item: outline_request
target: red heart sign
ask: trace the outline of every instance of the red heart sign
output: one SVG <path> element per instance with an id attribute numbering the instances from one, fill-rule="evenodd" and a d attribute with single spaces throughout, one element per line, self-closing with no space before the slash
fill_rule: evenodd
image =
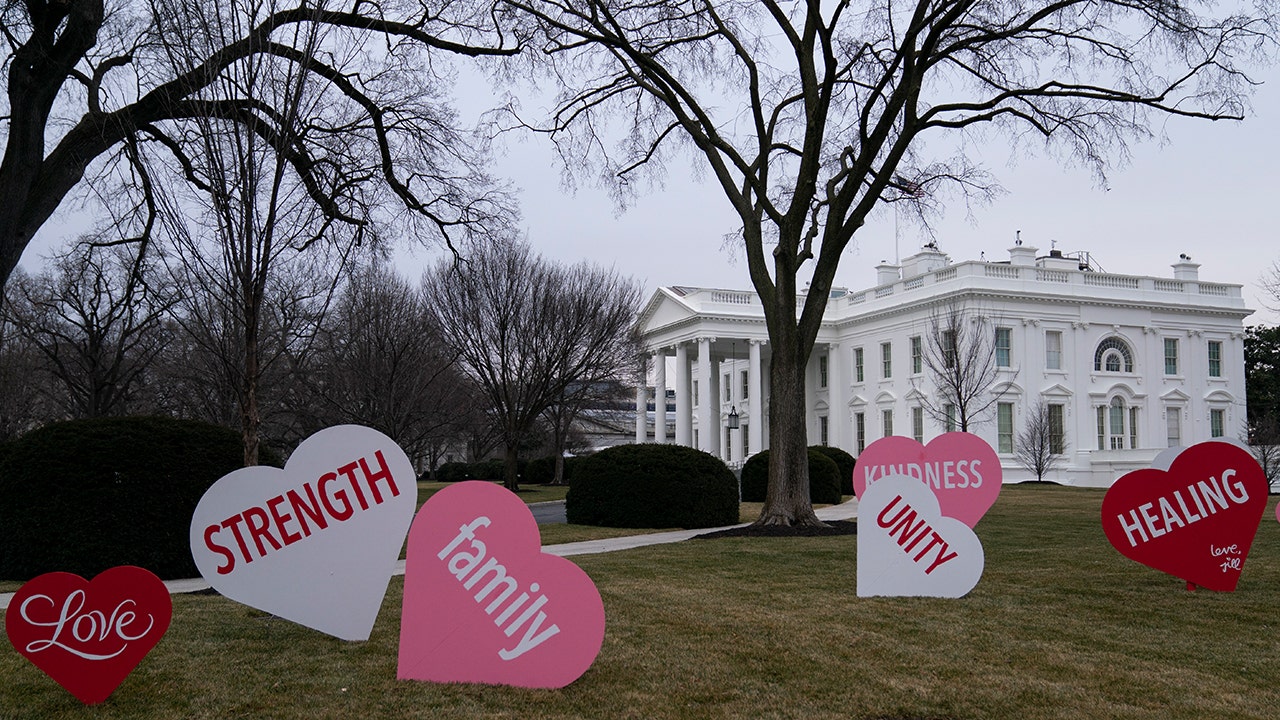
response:
<path id="1" fill-rule="evenodd" d="M 1104 532 L 1114 547 L 1126 557 L 1208 589 L 1227 592 L 1235 589 L 1267 502 L 1268 483 L 1259 465 L 1247 451 L 1225 442 L 1204 442 L 1188 448 L 1176 457 L 1168 471 L 1144 469 L 1128 473 L 1115 482 L 1104 498 L 1101 514 Z"/>
<path id="2" fill-rule="evenodd" d="M 41 575 L 24 584 L 12 599 L 5 616 L 8 637 L 18 652 L 87 705 L 102 702 L 118 687 L 167 631 L 172 615 L 172 600 L 163 582 L 151 572 L 134 566 L 120 566 L 103 571 L 90 582 L 73 573 L 57 572 Z"/>

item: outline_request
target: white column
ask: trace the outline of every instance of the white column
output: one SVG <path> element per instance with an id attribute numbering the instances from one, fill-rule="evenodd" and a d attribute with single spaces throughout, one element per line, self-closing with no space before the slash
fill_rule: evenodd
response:
<path id="1" fill-rule="evenodd" d="M 644 443 L 647 439 L 646 417 L 647 413 L 646 405 L 647 397 L 647 390 L 645 384 L 646 375 L 642 373 L 639 380 L 636 392 L 636 411 L 635 434 L 635 441 L 638 445 Z"/>
<path id="2" fill-rule="evenodd" d="M 843 362 L 844 356 L 841 345 L 834 343 L 828 345 L 828 389 L 829 409 L 828 444 L 850 452 L 851 447 L 846 436 L 846 422 L 848 415 L 848 384 L 843 377 Z"/>
<path id="3" fill-rule="evenodd" d="M 748 342 L 749 352 L 749 363 L 748 374 L 749 394 L 747 411 L 749 426 L 748 432 L 750 448 L 752 453 L 756 453 L 766 448 L 763 442 L 764 435 L 762 367 L 761 362 L 761 351 L 762 341 L 752 339 Z"/>
<path id="4" fill-rule="evenodd" d="M 710 355 L 711 338 L 698 338 L 697 376 L 699 388 L 698 393 L 698 415 L 699 449 L 714 454 L 718 432 L 718 415 L 715 411 L 715 401 L 717 400 L 712 393 L 712 365 Z"/>
<path id="5" fill-rule="evenodd" d="M 731 399 L 731 409 L 738 411 L 739 428 L 729 430 L 730 441 L 729 456 L 729 462 L 740 465 L 744 461 L 742 423 L 745 418 L 746 408 L 744 404 L 746 398 L 742 396 L 743 389 L 740 380 L 742 368 L 736 365 L 736 357 L 721 366 L 729 368 L 729 395 Z"/>
<path id="6" fill-rule="evenodd" d="M 665 348 L 661 348 L 653 353 L 655 382 L 654 390 L 655 404 L 654 424 L 655 422 L 654 442 L 662 444 L 667 442 L 666 427 L 667 420 L 666 365 L 666 357 Z"/>
<path id="7" fill-rule="evenodd" d="M 713 360 L 711 364 L 711 383 L 710 396 L 712 400 L 712 408 L 711 417 L 715 430 L 710 452 L 724 461 L 728 460 L 723 451 L 724 440 L 723 403 L 723 390 L 721 386 L 722 376 L 722 363 Z"/>
<path id="8" fill-rule="evenodd" d="M 692 447 L 692 403 L 690 383 L 690 368 L 686 343 L 677 343 L 676 351 L 676 444 Z"/>

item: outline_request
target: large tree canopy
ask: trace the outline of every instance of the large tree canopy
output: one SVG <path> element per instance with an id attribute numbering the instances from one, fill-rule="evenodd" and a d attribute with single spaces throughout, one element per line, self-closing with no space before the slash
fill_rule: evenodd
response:
<path id="1" fill-rule="evenodd" d="M 6 281 L 30 240 L 90 170 L 105 171 L 113 149 L 132 159 L 136 142 L 152 142 L 173 152 L 176 164 L 186 165 L 184 137 L 195 118 L 216 118 L 248 127 L 287 159 L 289 170 L 328 219 L 359 228 L 367 227 L 376 195 L 383 192 L 448 240 L 450 229 L 479 226 L 503 212 L 503 202 L 472 164 L 466 144 L 454 142 L 453 115 L 436 101 L 442 74 L 429 55 L 503 55 L 518 51 L 517 44 L 502 33 L 485 3 L 449 3 L 441 7 L 409 0 L 331 4 L 323 0 L 244 0 L 235 3 L 233 33 L 223 24 L 228 15 L 217 0 L 169 3 L 158 0 L 28 0 L 0 5 L 0 28 L 5 42 L 6 98 L 0 125 L 6 147 L 0 163 L 0 286 Z M 207 93 L 229 70 L 263 55 L 311 76 L 326 97 L 297 132 L 255 94 Z M 119 169 L 141 192 L 135 214 L 115 208 L 118 217 L 132 222 L 130 233 L 149 227 L 155 210 L 146 196 L 149 180 L 137 163 Z M 167 39 L 184 32 L 194 47 L 209 43 L 202 58 L 176 58 Z M 321 35 L 324 45 L 310 44 Z"/>
<path id="2" fill-rule="evenodd" d="M 1238 64 L 1267 51 L 1273 28 L 1269 9 L 1250 12 L 1185 0 L 806 0 L 506 0 L 539 28 L 542 59 L 563 91 L 549 121 L 519 120 L 553 135 L 569 167 L 597 167 L 622 192 L 682 147 L 702 160 L 742 220 L 741 250 L 763 304 L 772 348 L 770 424 L 770 488 L 761 524 L 816 524 L 807 493 L 803 377 L 842 253 L 879 202 L 902 201 L 927 218 L 950 192 L 969 198 L 991 192 L 995 183 L 964 149 L 968 134 L 986 128 L 1017 142 L 1038 139 L 1101 172 L 1160 117 L 1235 118 L 1244 115 L 1250 82 Z M 802 268 L 812 276 L 807 293 L 797 284 Z"/>

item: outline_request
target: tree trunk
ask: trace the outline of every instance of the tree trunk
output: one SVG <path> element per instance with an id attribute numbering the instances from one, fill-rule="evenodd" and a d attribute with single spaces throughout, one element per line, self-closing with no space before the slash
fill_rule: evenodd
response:
<path id="1" fill-rule="evenodd" d="M 771 340 L 774 344 L 771 377 L 769 448 L 769 483 L 764 506 L 756 525 L 809 526 L 825 526 L 813 512 L 809 489 L 807 435 L 805 420 L 805 368 L 808 352 L 800 352 L 798 334 L 793 326 L 790 332 L 777 333 Z"/>
<path id="2" fill-rule="evenodd" d="M 505 446 L 504 477 L 504 487 L 513 492 L 519 492 L 518 463 L 518 443 L 513 441 L 508 441 Z"/>
<path id="3" fill-rule="evenodd" d="M 558 448 L 555 457 L 552 485 L 561 485 L 565 484 L 564 477 L 565 460 L 563 452 L 563 449 Z"/>

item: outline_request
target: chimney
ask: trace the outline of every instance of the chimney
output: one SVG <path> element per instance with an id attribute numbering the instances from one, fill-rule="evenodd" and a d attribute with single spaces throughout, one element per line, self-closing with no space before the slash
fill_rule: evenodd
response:
<path id="1" fill-rule="evenodd" d="M 1198 272 L 1199 264 L 1191 262 L 1191 257 L 1184 253 L 1179 255 L 1179 262 L 1173 264 L 1174 276 L 1175 280 L 1194 281 L 1198 281 Z"/>
<path id="2" fill-rule="evenodd" d="M 877 273 L 877 286 L 894 283 L 900 279 L 899 271 L 900 266 L 883 262 L 876 267 Z"/>
<path id="3" fill-rule="evenodd" d="M 1009 253 L 1011 265 L 1018 266 L 1034 266 L 1038 250 L 1039 249 L 1029 246 L 1019 244 L 1009 248 Z"/>

